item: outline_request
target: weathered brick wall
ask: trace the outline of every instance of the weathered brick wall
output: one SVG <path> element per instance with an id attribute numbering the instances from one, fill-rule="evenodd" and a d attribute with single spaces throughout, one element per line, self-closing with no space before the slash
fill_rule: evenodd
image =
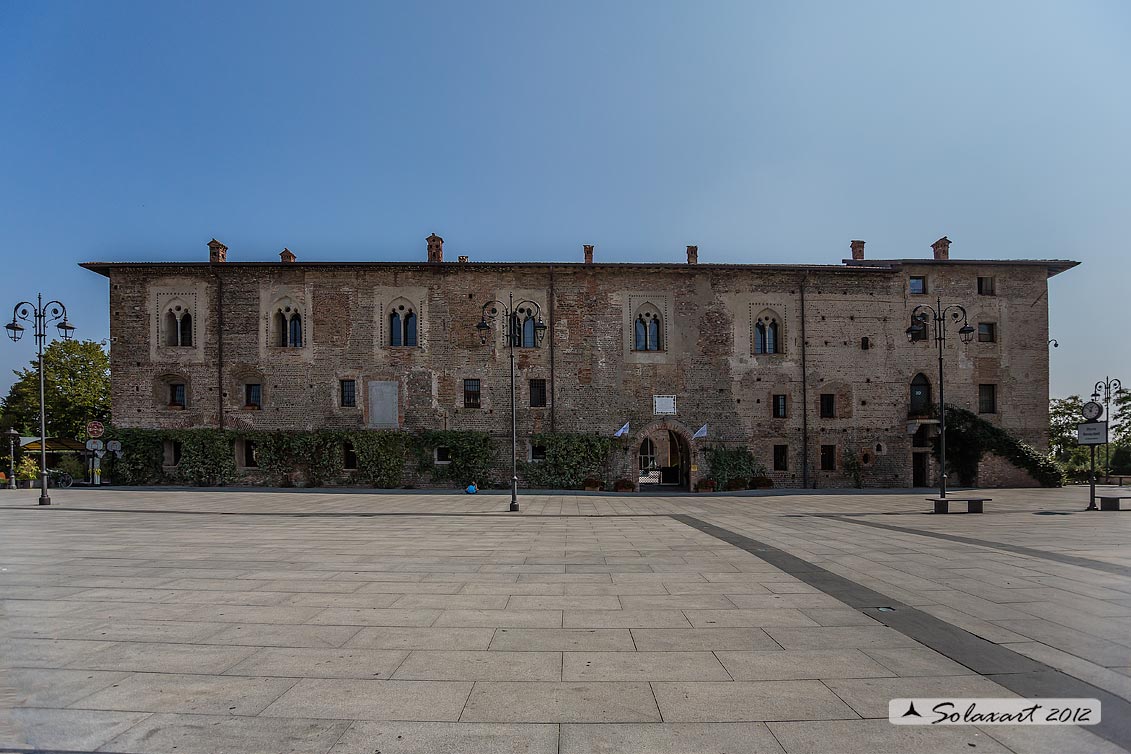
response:
<path id="1" fill-rule="evenodd" d="M 861 458 L 864 486 L 911 485 L 911 436 L 917 425 L 908 419 L 909 383 L 918 372 L 927 375 L 937 402 L 937 360 L 933 341 L 908 343 L 905 333 L 911 308 L 920 303 L 964 303 L 973 322 L 996 321 L 999 342 L 961 344 L 954 326 L 949 330 L 945 355 L 947 401 L 977 411 L 979 382 L 998 384 L 998 413 L 985 417 L 1043 449 L 1047 442 L 1047 285 L 1045 268 L 953 262 L 898 269 L 688 265 L 406 264 L 229 264 L 110 267 L 114 421 L 126 427 L 220 426 L 229 428 L 280 429 L 363 428 L 369 424 L 368 382 L 397 383 L 399 426 L 411 431 L 437 428 L 486 431 L 503 441 L 510 432 L 509 355 L 498 325 L 484 346 L 475 328 L 487 299 L 532 299 L 549 327 L 542 348 L 516 350 L 517 421 L 522 459 L 528 452 L 525 438 L 542 431 L 612 433 L 628 420 L 635 448 L 649 425 L 669 427 L 691 444 L 695 467 L 692 483 L 707 472 L 701 449 L 712 442 L 749 446 L 779 486 L 801 486 L 804 442 L 802 413 L 807 410 L 810 486 L 851 486 L 844 459 Z M 198 340 L 192 348 L 158 346 L 160 306 L 174 294 L 195 302 Z M 645 353 L 632 351 L 632 318 L 647 304 L 664 315 L 665 351 Z M 388 307 L 402 300 L 418 314 L 419 346 L 394 348 L 388 344 Z M 272 313 L 284 301 L 303 313 L 303 347 L 282 349 L 273 343 Z M 779 319 L 782 354 L 753 354 L 753 321 L 762 315 Z M 169 409 L 165 384 L 174 378 L 188 383 L 187 409 Z M 550 399 L 547 408 L 529 407 L 529 379 L 546 379 Z M 357 408 L 338 406 L 338 380 L 357 379 Z M 481 379 L 481 408 L 463 408 L 463 379 Z M 653 416 L 653 395 L 677 396 L 677 416 Z M 244 408 L 243 384 L 263 384 L 263 410 Z M 928 275 L 929 295 L 909 295 L 906 278 L 915 273 Z M 789 445 L 788 471 L 772 471 L 774 444 Z M 836 470 L 820 470 L 821 445 L 836 445 Z M 635 479 L 635 454 L 621 458 L 613 476 Z M 788 417 L 771 418 L 771 395 L 788 395 Z M 977 275 L 996 277 L 997 296 L 978 296 Z M 822 393 L 836 395 L 836 418 L 820 418 Z M 709 426 L 707 441 L 689 439 L 703 423 Z M 804 368 L 801 309 L 804 296 Z"/>

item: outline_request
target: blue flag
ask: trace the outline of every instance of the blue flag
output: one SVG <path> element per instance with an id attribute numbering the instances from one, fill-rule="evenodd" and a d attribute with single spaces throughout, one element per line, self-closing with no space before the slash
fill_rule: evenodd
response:
<path id="1" fill-rule="evenodd" d="M 614 437 L 620 437 L 624 435 L 628 432 L 629 428 L 629 422 L 626 422 L 614 435 Z"/>

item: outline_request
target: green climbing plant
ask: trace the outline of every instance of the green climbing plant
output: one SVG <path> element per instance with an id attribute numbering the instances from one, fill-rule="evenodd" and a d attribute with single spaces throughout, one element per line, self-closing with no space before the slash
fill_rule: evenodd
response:
<path id="1" fill-rule="evenodd" d="M 612 438 L 580 433 L 543 433 L 532 436 L 531 444 L 545 448 L 545 460 L 523 464 L 521 472 L 529 487 L 547 489 L 580 489 L 587 478 L 605 480 L 610 450 L 613 444 Z"/>
<path id="2" fill-rule="evenodd" d="M 720 445 L 715 445 L 706 448 L 705 452 L 708 468 L 708 477 L 714 480 L 718 489 L 727 489 L 730 481 L 735 480 L 744 480 L 748 483 L 753 477 L 765 477 L 766 469 L 764 465 L 756 461 L 749 449 L 745 447 L 728 447 Z"/>
<path id="3" fill-rule="evenodd" d="M 1063 469 L 1052 459 L 1008 432 L 986 421 L 968 410 L 948 405 L 946 411 L 947 466 L 955 471 L 962 485 L 973 485 L 976 481 L 979 464 L 985 452 L 993 452 L 1016 466 L 1029 472 L 1037 482 L 1046 487 L 1058 487 L 1064 485 L 1065 477 Z M 938 445 L 936 441 L 934 454 L 938 457 Z"/>

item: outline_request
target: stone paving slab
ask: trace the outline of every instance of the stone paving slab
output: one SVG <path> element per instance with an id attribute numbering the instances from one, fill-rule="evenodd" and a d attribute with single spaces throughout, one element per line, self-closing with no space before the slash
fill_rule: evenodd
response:
<path id="1" fill-rule="evenodd" d="M 269 752 L 281 754 L 302 754 L 327 751 L 349 728 L 350 723 L 342 721 L 293 719 L 288 720 L 248 717 L 172 714 L 154 714 L 102 746 L 98 751 L 155 754 L 217 754 L 221 752 Z"/>
<path id="2" fill-rule="evenodd" d="M 562 724 L 561 729 L 559 754 L 622 754 L 626 752 L 648 752 L 652 754 L 780 754 L 783 750 L 764 723 L 721 723 L 717 724 L 679 723 L 675 724 Z"/>
<path id="3" fill-rule="evenodd" d="M 558 754 L 558 726 L 553 724 L 443 723 L 381 722 L 358 722 L 353 724 L 331 750 L 332 754 L 373 754 L 378 751 L 382 754 Z"/>
<path id="4" fill-rule="evenodd" d="M 139 712 L 112 712 L 96 710 L 69 710 L 53 708 L 23 708 L 0 711 L 0 747 L 24 748 L 29 747 L 43 751 L 92 751 L 149 717 L 149 713 Z M 6 716 L 10 724 L 3 724 Z"/>
<path id="5" fill-rule="evenodd" d="M 613 722 L 660 722 L 661 718 L 652 690 L 648 683 L 614 682 L 569 682 L 555 683 L 533 682 L 477 682 L 460 719 L 469 722 L 586 722 L 590 723 Z"/>
<path id="6" fill-rule="evenodd" d="M 326 679 L 307 678 L 292 684 L 288 690 L 262 711 L 262 716 L 287 718 L 310 717 L 325 719 L 368 720 L 457 721 L 474 684 L 467 682 Z"/>
<path id="7" fill-rule="evenodd" d="M 820 681 L 772 681 L 756 682 L 735 681 L 731 682 L 701 682 L 691 683 L 655 682 L 651 684 L 664 719 L 669 722 L 738 722 L 786 720 L 858 719 L 858 715 Z"/>
<path id="8" fill-rule="evenodd" d="M 290 678 L 231 677 L 208 675 L 137 673 L 120 679 L 99 691 L 85 695 L 69 706 L 78 709 L 188 713 L 222 715 L 254 715 L 263 711 L 267 706 L 295 684 L 295 680 Z"/>
<path id="9" fill-rule="evenodd" d="M 1007 754 L 1012 751 L 974 727 L 928 727 L 892 725 L 885 720 L 875 720 L 780 722 L 771 722 L 766 725 L 787 754 L 908 754 L 912 752 L 929 752 L 933 754 L 956 754 L 974 752 L 981 754 Z"/>
<path id="10" fill-rule="evenodd" d="M 345 648 L 329 649 L 307 648 L 247 648 L 251 651 L 237 664 L 230 665 L 222 672 L 226 675 L 297 678 L 313 677 L 318 678 L 346 678 L 373 679 L 390 678 L 410 653 L 404 650 L 380 650 Z"/>

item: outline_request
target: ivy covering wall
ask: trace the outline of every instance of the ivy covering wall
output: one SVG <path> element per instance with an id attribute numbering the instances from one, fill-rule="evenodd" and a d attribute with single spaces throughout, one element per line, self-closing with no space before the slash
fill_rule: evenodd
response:
<path id="1" fill-rule="evenodd" d="M 706 448 L 705 452 L 708 468 L 709 478 L 715 481 L 717 490 L 732 488 L 745 489 L 753 478 L 766 476 L 765 466 L 756 461 L 749 449 L 744 447 L 728 447 L 717 445 Z"/>
<path id="2" fill-rule="evenodd" d="M 1008 432 L 986 421 L 968 410 L 947 405 L 946 413 L 947 466 L 957 474 L 961 485 L 970 486 L 975 484 L 981 459 L 986 452 L 994 453 L 1027 472 L 1040 484 L 1047 487 L 1058 487 L 1063 485 L 1065 480 L 1064 472 L 1058 464 L 1050 458 Z M 939 451 L 936 444 L 936 458 Z"/>
<path id="3" fill-rule="evenodd" d="M 545 449 L 545 459 L 524 464 L 522 474 L 530 487 L 545 489 L 582 489 L 585 479 L 596 479 L 608 483 L 609 453 L 614 443 L 613 438 L 577 433 L 543 433 L 532 436 L 531 444 Z"/>

